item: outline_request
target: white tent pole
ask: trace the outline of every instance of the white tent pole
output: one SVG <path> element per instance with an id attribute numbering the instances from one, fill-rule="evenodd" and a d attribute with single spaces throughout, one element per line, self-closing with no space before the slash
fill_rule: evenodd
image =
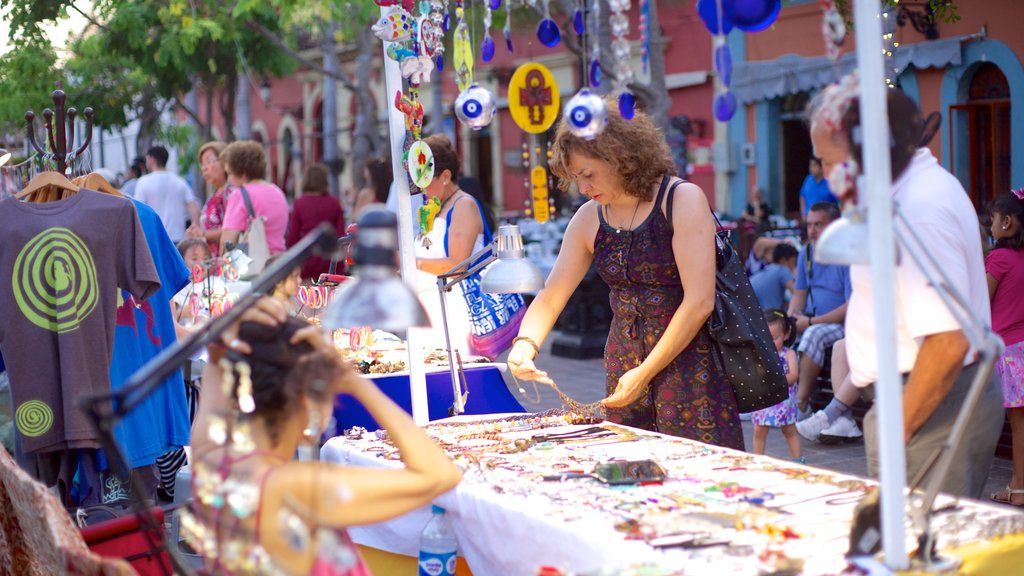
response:
<path id="1" fill-rule="evenodd" d="M 418 294 L 413 229 L 413 219 L 410 193 L 405 165 L 402 161 L 405 132 L 405 116 L 393 105 L 395 94 L 403 89 L 402 78 L 399 63 L 386 55 L 387 42 L 382 42 L 386 90 L 385 101 L 388 112 L 392 166 L 392 170 L 398 202 L 398 213 L 400 268 L 402 279 Z M 409 328 L 407 337 L 408 365 L 413 420 L 420 426 L 426 425 L 429 421 L 425 372 L 423 362 L 421 329 Z M 385 18 L 400 7 L 381 7 L 381 16 Z"/>
<path id="2" fill-rule="evenodd" d="M 880 0 L 854 0 L 854 21 L 857 57 L 860 74 L 860 111 L 864 172 L 860 197 L 867 201 L 872 283 L 878 357 L 878 379 L 875 385 L 877 410 L 879 469 L 880 480 L 882 545 L 886 565 L 893 570 L 906 569 L 908 565 L 905 536 L 906 484 L 902 389 L 896 358 L 895 257 L 891 191 L 892 187 L 888 122 L 882 39 Z"/>

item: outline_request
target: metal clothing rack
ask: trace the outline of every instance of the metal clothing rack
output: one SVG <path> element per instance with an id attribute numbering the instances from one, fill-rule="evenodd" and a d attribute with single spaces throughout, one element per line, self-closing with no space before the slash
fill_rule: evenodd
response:
<path id="1" fill-rule="evenodd" d="M 44 119 L 43 125 L 47 133 L 48 141 L 41 147 L 36 140 L 36 133 L 34 125 L 35 113 L 30 110 L 25 113 L 27 139 L 33 150 L 44 157 L 51 156 L 56 163 L 57 171 L 69 176 L 68 167 L 87 150 L 91 142 L 94 110 L 90 107 L 85 107 L 83 114 L 86 119 L 83 143 L 76 149 L 74 148 L 76 119 L 78 112 L 75 107 L 66 108 L 67 97 L 60 82 L 56 82 L 57 87 L 51 94 L 55 110 L 48 108 L 44 109 L 42 115 Z M 49 152 L 45 146 L 48 142 Z"/>

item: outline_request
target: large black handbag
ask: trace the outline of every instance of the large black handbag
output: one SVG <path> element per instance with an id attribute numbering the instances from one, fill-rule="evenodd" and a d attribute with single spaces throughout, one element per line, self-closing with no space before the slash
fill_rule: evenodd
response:
<path id="1" fill-rule="evenodd" d="M 778 404 L 789 396 L 788 383 L 761 307 L 751 286 L 741 259 L 730 240 L 728 234 L 712 211 L 716 224 L 716 274 L 715 307 L 707 322 L 708 331 L 714 343 L 720 367 L 734 390 L 740 412 L 751 412 Z M 673 192 L 679 180 L 669 190 L 666 209 L 670 222 Z"/>

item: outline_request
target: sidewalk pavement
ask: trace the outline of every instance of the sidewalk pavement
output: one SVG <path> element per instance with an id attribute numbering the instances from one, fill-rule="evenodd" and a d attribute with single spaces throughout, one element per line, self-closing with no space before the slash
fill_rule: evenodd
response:
<path id="1" fill-rule="evenodd" d="M 543 347 L 536 363 L 539 369 L 547 371 L 563 393 L 583 404 L 595 402 L 604 397 L 605 373 L 602 359 L 578 360 L 550 355 L 550 337 Z M 821 467 L 845 474 L 867 477 L 867 466 L 863 442 L 829 446 L 801 439 L 803 453 L 808 465 Z M 526 394 L 520 394 L 511 373 L 505 372 L 506 385 L 527 411 L 539 411 L 561 407 L 561 401 L 553 389 L 543 384 L 534 386 L 533 382 L 520 382 Z M 1008 485 L 1012 473 L 1011 460 L 995 457 L 983 495 L 983 499 Z M 788 447 L 780 431 L 774 430 L 769 433 L 765 454 L 782 459 L 789 459 Z M 749 452 L 753 446 L 753 424 L 744 420 L 743 425 L 746 446 Z M 505 362 L 507 353 L 501 356 L 497 361 Z M 535 388 L 539 396 L 540 402 L 533 402 L 536 398 Z"/>

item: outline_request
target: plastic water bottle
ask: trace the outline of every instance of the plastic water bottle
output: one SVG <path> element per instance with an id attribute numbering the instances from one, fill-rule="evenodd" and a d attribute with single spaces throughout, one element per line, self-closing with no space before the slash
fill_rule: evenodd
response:
<path id="1" fill-rule="evenodd" d="M 421 537 L 421 545 L 419 553 L 419 576 L 454 576 L 456 570 L 457 540 L 443 509 L 435 505 L 432 508 L 432 516 L 422 532 Z"/>

